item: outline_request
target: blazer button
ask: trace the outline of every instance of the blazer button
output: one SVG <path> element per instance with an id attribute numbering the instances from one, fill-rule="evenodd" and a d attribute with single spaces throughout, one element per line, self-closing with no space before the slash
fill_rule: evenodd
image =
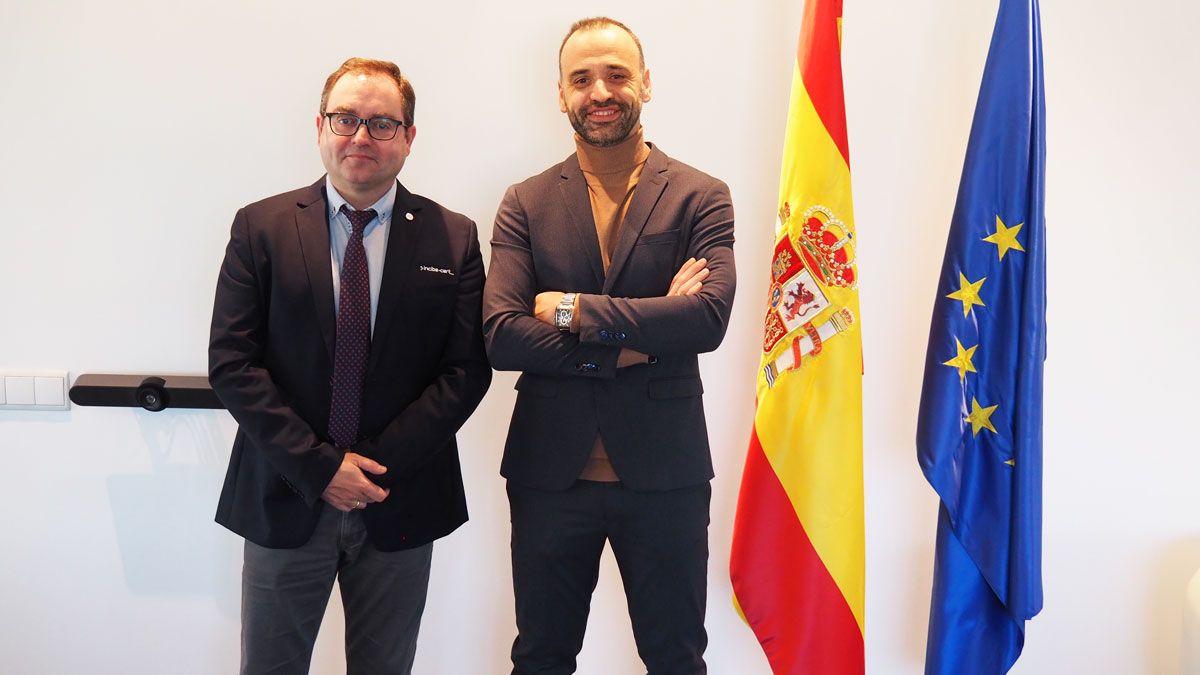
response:
<path id="1" fill-rule="evenodd" d="M 597 364 L 589 362 L 583 362 L 576 365 L 577 370 L 581 372 L 593 372 L 599 369 L 598 368 Z"/>
<path id="2" fill-rule="evenodd" d="M 601 329 L 599 332 L 599 337 L 603 340 L 610 340 L 610 334 L 608 330 Z"/>
<path id="3" fill-rule="evenodd" d="M 622 331 L 617 331 L 615 334 L 616 339 L 619 341 L 626 341 L 627 337 L 626 333 Z"/>

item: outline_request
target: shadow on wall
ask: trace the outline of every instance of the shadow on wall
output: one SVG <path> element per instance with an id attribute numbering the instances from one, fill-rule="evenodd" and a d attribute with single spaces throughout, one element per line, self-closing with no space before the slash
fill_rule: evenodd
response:
<path id="1" fill-rule="evenodd" d="M 902 568 L 908 571 L 907 594 L 909 598 L 908 606 L 912 608 L 911 618 L 903 630 L 903 643 L 906 647 L 906 653 L 902 659 L 913 666 L 916 672 L 924 667 L 928 637 L 928 623 L 931 600 L 932 578 L 935 549 L 932 543 L 919 542 L 912 547 L 908 564 Z M 931 516 L 936 519 L 936 510 Z"/>
<path id="2" fill-rule="evenodd" d="M 166 411 L 158 413 L 132 410 L 150 456 L 150 472 L 109 476 L 106 483 L 127 587 L 134 595 L 211 595 L 222 613 L 233 618 L 239 615 L 240 540 L 212 522 L 231 443 L 221 432 L 217 411 Z"/>

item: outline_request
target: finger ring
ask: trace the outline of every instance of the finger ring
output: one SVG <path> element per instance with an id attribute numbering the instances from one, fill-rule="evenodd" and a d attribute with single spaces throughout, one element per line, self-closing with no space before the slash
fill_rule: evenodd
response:
<path id="1" fill-rule="evenodd" d="M 354 504 L 355 509 L 356 508 L 361 508 L 365 507 L 365 503 L 360 500 L 356 500 Z"/>

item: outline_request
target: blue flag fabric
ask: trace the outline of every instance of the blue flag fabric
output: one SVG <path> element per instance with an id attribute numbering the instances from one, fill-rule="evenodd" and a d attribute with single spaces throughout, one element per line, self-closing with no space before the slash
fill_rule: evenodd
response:
<path id="1" fill-rule="evenodd" d="M 925 673 L 983 675 L 1008 672 L 1022 651 L 1025 623 L 1042 609 L 1041 575 L 1042 390 L 1045 353 L 1044 93 L 1038 0 L 1001 0 L 975 113 L 933 313 L 917 431 L 918 459 L 924 474 L 941 499 Z"/>

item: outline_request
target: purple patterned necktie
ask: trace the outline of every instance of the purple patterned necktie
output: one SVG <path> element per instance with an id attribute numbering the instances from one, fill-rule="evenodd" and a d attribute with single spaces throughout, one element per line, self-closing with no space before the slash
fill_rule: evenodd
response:
<path id="1" fill-rule="evenodd" d="M 339 277 L 340 283 L 336 331 L 334 367 L 331 389 L 329 433 L 339 448 L 349 448 L 358 438 L 363 385 L 370 343 L 370 296 L 369 279 L 363 239 L 364 228 L 377 215 L 373 209 L 356 211 L 344 205 L 340 208 L 354 228 L 345 249 Z"/>

